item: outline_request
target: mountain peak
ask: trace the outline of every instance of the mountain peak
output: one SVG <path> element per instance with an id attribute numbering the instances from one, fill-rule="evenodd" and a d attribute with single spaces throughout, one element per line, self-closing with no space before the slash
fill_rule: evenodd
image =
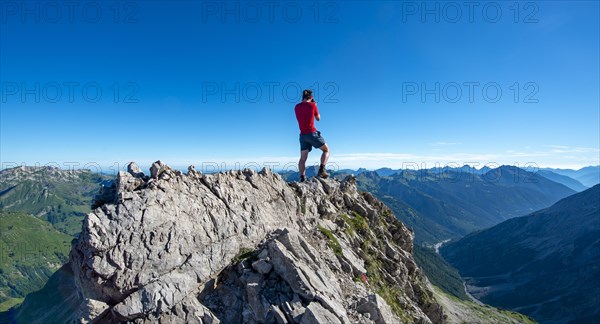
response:
<path id="1" fill-rule="evenodd" d="M 304 183 L 287 183 L 277 174 L 265 169 L 259 172 L 244 170 L 205 175 L 190 167 L 186 175 L 157 160 L 148 177 L 134 164 L 130 164 L 127 172 L 121 172 L 112 186 L 105 188 L 97 200 L 97 208 L 85 217 L 80 237 L 73 245 L 69 262 L 48 284 L 63 280 L 72 280 L 61 285 L 76 287 L 59 307 L 43 296 L 43 291 L 54 292 L 51 286 L 29 296 L 18 310 L 17 318 L 56 319 L 63 321 L 129 321 L 148 320 L 218 322 L 258 322 L 279 321 L 311 323 L 390 322 L 404 321 L 429 323 L 443 321 L 443 310 L 434 300 L 430 285 L 412 258 L 413 234 L 380 202 L 370 194 L 357 192 L 355 177 L 350 176 L 342 180 L 313 178 Z"/>

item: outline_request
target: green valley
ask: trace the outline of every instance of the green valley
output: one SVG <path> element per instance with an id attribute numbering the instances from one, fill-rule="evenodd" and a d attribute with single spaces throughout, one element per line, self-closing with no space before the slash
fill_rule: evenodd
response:
<path id="1" fill-rule="evenodd" d="M 72 237 L 56 230 L 46 221 L 27 214 L 16 212 L 6 212 L 0 211 L 0 311 L 4 311 L 20 302 L 25 295 L 42 288 L 50 276 L 67 261 Z"/>

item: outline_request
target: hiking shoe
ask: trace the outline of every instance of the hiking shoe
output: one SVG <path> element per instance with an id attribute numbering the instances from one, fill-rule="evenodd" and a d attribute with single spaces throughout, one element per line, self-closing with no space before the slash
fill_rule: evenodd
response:
<path id="1" fill-rule="evenodd" d="M 324 167 L 320 168 L 318 172 L 318 176 L 321 178 L 326 179 L 330 176 L 329 175 L 326 171 Z"/>
<path id="2" fill-rule="evenodd" d="M 301 183 L 306 181 L 306 180 L 304 175 L 300 175 L 300 181 L 298 182 L 302 182 Z"/>

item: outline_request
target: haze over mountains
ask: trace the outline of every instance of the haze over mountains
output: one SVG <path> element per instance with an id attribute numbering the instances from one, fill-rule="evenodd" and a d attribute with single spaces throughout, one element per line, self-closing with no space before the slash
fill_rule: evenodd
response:
<path id="1" fill-rule="evenodd" d="M 578 192 L 588 189 L 588 186 L 586 186 L 579 181 L 575 179 L 568 176 L 557 173 L 546 169 L 542 169 L 537 171 L 538 174 L 550 180 L 563 184 L 568 187 Z"/>
<path id="2" fill-rule="evenodd" d="M 525 313 L 544 323 L 592 323 L 600 319 L 600 184 L 587 190 L 573 195 L 561 200 L 552 206 L 523 217 L 514 218 L 488 229 L 470 234 L 463 238 L 442 247 L 441 252 L 447 260 L 460 270 L 462 276 L 467 278 L 471 288 L 471 293 L 484 302 L 497 306 Z"/>
<path id="3" fill-rule="evenodd" d="M 534 169 L 526 169 L 526 171 L 538 174 L 548 179 L 564 185 L 576 191 L 582 191 L 600 183 L 600 166 L 589 166 L 577 170 L 548 168 Z M 468 174 L 477 174 L 481 175 L 486 173 L 493 169 L 486 166 L 479 169 L 466 165 L 460 167 L 437 167 L 425 170 L 435 173 L 442 173 L 450 171 L 455 172 L 459 171 Z M 404 171 L 403 169 L 381 168 L 372 171 L 376 172 L 379 176 L 386 177 Z M 356 170 L 348 169 L 344 169 L 337 171 L 338 173 L 349 174 L 355 174 L 357 175 L 371 170 L 361 168 Z"/>
<path id="4" fill-rule="evenodd" d="M 557 174 L 569 177 L 576 180 L 581 183 L 587 187 L 591 187 L 599 183 L 600 183 L 600 166 L 589 166 L 576 170 L 566 169 L 548 168 L 544 168 L 540 170 L 550 171 Z"/>

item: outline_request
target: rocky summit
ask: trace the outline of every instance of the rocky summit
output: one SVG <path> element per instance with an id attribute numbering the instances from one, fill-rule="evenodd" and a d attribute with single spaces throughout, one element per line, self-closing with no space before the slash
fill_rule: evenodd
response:
<path id="1" fill-rule="evenodd" d="M 353 176 L 340 180 L 314 178 L 304 183 L 287 183 L 277 174 L 267 169 L 257 172 L 249 170 L 204 175 L 190 167 L 186 175 L 159 161 L 152 165 L 149 176 L 132 163 L 126 172 L 120 172 L 112 185 L 104 187 L 96 199 L 94 210 L 85 217 L 81 234 L 73 243 L 69 262 L 51 278 L 44 289 L 28 296 L 17 312 L 11 315 L 15 322 L 124 322 L 215 323 L 442 323 L 452 317 L 436 301 L 434 290 L 412 258 L 413 233 L 400 222 L 385 205 L 368 193 L 358 192 Z"/>

